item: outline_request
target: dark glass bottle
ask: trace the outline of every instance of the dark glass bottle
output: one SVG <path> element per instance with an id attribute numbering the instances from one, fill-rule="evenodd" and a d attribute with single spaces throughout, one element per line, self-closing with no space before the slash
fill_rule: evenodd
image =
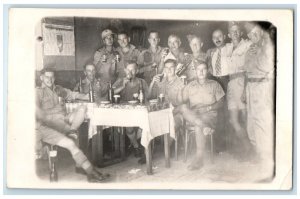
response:
<path id="1" fill-rule="evenodd" d="M 186 53 L 184 55 L 184 60 L 181 67 L 178 69 L 177 68 L 176 75 L 179 76 L 180 76 L 184 74 L 190 64 L 191 64 L 192 60 L 191 56 Z"/>
<path id="2" fill-rule="evenodd" d="M 49 154 L 50 162 L 50 182 L 57 182 L 58 180 L 58 176 L 56 167 L 56 163 L 55 165 L 57 158 L 57 150 L 56 146 L 51 145 L 50 148 Z"/>
<path id="3" fill-rule="evenodd" d="M 78 91 L 80 93 L 82 93 L 82 80 L 80 76 L 79 80 L 79 84 Z"/>
<path id="4" fill-rule="evenodd" d="M 143 88 L 142 83 L 140 80 L 139 93 L 139 99 L 138 97 L 140 104 L 144 104 L 145 102 L 145 98 Z"/>
<path id="5" fill-rule="evenodd" d="M 114 93 L 114 91 L 112 87 L 112 83 L 110 81 L 109 85 L 108 94 L 108 99 L 112 104 L 114 101 L 114 97 L 113 99 Z"/>
<path id="6" fill-rule="evenodd" d="M 93 88 L 92 83 L 91 81 L 89 88 L 89 102 L 94 103 L 95 101 L 94 89 Z"/>
<path id="7" fill-rule="evenodd" d="M 58 176 L 56 168 L 56 166 L 53 160 L 52 160 L 51 164 L 50 177 L 50 182 L 57 182 L 58 180 Z"/>

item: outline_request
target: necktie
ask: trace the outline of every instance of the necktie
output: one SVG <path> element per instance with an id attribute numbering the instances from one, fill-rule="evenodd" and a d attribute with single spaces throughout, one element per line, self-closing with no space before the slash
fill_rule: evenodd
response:
<path id="1" fill-rule="evenodd" d="M 219 76 L 221 75 L 221 51 L 219 48 L 218 51 L 216 62 L 215 65 L 216 75 Z"/>

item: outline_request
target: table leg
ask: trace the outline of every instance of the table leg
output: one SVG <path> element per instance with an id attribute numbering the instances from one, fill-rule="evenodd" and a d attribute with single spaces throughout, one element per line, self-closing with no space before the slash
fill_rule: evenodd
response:
<path id="1" fill-rule="evenodd" d="M 170 168 L 170 153 L 169 140 L 169 136 L 170 138 L 169 132 L 168 134 L 164 134 L 164 143 L 165 159 L 165 164 L 166 168 Z"/>
<path id="2" fill-rule="evenodd" d="M 98 165 L 102 165 L 103 163 L 103 154 L 104 156 L 103 151 L 103 130 L 102 126 L 98 128 L 97 131 L 97 155 L 98 159 L 97 161 Z"/>
<path id="3" fill-rule="evenodd" d="M 125 136 L 124 129 L 123 127 L 119 127 L 120 133 L 120 147 L 121 157 L 124 161 L 125 157 Z"/>
<path id="4" fill-rule="evenodd" d="M 92 137 L 91 140 L 91 145 L 92 143 L 91 150 L 91 156 L 92 162 L 93 164 L 97 164 L 97 139 L 98 133 Z"/>
<path id="5" fill-rule="evenodd" d="M 152 169 L 152 160 L 151 147 L 152 149 L 151 145 L 151 142 L 149 143 L 147 148 L 145 148 L 146 161 L 147 169 L 147 173 L 148 175 L 152 175 L 153 174 Z"/>
<path id="6" fill-rule="evenodd" d="M 119 134 L 118 130 L 120 130 L 116 127 L 113 128 L 114 145 L 114 157 L 118 157 L 116 156 L 120 157 L 121 153 L 120 155 L 120 142 L 121 134 Z"/>

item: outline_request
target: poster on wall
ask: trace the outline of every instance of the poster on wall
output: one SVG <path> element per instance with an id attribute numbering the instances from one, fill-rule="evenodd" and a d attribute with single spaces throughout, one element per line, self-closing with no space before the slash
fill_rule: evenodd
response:
<path id="1" fill-rule="evenodd" d="M 47 56 L 75 56 L 75 51 L 74 32 L 74 27 L 72 26 L 61 25 L 49 24 L 45 24 L 44 22 L 43 27 L 44 48 L 44 55 Z"/>

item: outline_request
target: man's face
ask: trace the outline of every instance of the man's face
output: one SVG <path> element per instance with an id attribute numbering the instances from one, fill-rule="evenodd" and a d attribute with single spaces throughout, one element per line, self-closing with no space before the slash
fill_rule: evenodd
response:
<path id="1" fill-rule="evenodd" d="M 201 80 L 206 79 L 207 75 L 207 68 L 206 64 L 201 64 L 197 66 L 196 67 L 196 73 L 199 80 Z"/>
<path id="2" fill-rule="evenodd" d="M 232 39 L 230 40 L 239 41 L 240 41 L 242 34 L 238 25 L 234 25 L 230 27 L 229 30 L 228 37 Z"/>
<path id="3" fill-rule="evenodd" d="M 181 44 L 180 40 L 179 39 L 179 38 L 172 36 L 170 37 L 169 37 L 168 41 L 168 45 L 171 51 L 175 51 L 178 50 Z"/>
<path id="4" fill-rule="evenodd" d="M 148 38 L 148 41 L 151 46 L 153 47 L 157 47 L 160 41 L 160 39 L 158 33 L 153 32 L 152 34 L 151 32 Z"/>
<path id="5" fill-rule="evenodd" d="M 257 26 L 255 26 L 248 34 L 249 39 L 254 43 L 256 44 L 257 42 L 258 44 L 259 40 L 260 42 L 263 36 L 263 30 Z"/>
<path id="6" fill-rule="evenodd" d="M 43 85 L 48 87 L 51 88 L 52 88 L 52 87 L 54 84 L 55 79 L 54 74 L 54 72 L 46 72 L 42 75 L 41 75 L 40 79 L 41 79 Z"/>
<path id="7" fill-rule="evenodd" d="M 200 40 L 202 39 L 197 38 L 193 38 L 190 42 L 189 44 L 191 49 L 193 53 L 196 52 L 200 52 L 203 45 L 202 41 Z"/>
<path id="8" fill-rule="evenodd" d="M 221 30 L 217 30 L 213 32 L 212 37 L 213 42 L 217 48 L 218 47 L 219 47 L 223 45 L 225 40 L 225 36 Z"/>
<path id="9" fill-rule="evenodd" d="M 135 77 L 137 73 L 137 68 L 136 64 L 128 64 L 125 69 L 125 71 L 127 79 L 131 79 Z"/>
<path id="10" fill-rule="evenodd" d="M 106 47 L 107 46 L 112 46 L 113 44 L 113 35 L 110 35 L 106 36 L 103 40 L 103 41 Z"/>
<path id="11" fill-rule="evenodd" d="M 122 49 L 123 48 L 124 48 L 128 46 L 130 41 L 130 38 L 125 34 L 122 34 L 118 35 L 118 42 Z"/>
<path id="12" fill-rule="evenodd" d="M 95 77 L 95 67 L 92 65 L 87 65 L 84 72 L 86 76 L 89 80 L 89 81 L 93 81 Z"/>
<path id="13" fill-rule="evenodd" d="M 171 62 L 167 63 L 164 65 L 164 72 L 167 78 L 174 77 L 175 75 L 175 69 L 176 65 L 175 67 L 174 63 L 169 63 Z"/>

